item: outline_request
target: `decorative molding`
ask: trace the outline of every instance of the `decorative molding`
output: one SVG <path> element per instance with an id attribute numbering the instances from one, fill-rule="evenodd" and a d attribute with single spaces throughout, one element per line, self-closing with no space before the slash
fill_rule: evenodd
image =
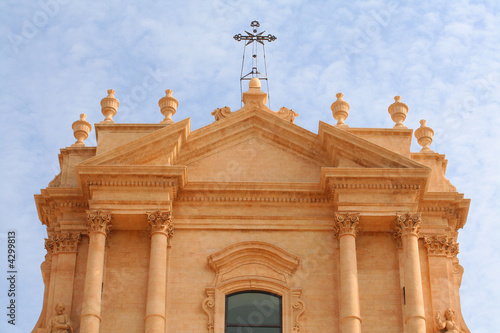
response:
<path id="1" fill-rule="evenodd" d="M 207 287 L 206 290 L 207 297 L 203 300 L 202 305 L 203 310 L 206 314 L 208 318 L 208 322 L 207 327 L 208 333 L 214 333 L 214 323 L 215 301 L 215 288 L 211 287 Z"/>
<path id="2" fill-rule="evenodd" d="M 359 230 L 358 225 L 359 227 L 359 213 L 335 213 L 335 220 L 334 233 L 336 237 L 340 237 L 344 235 L 352 235 L 356 237 Z"/>
<path id="3" fill-rule="evenodd" d="M 55 233 L 45 239 L 45 247 L 47 251 L 53 254 L 62 253 L 77 252 L 77 247 L 80 240 L 80 233 Z"/>
<path id="4" fill-rule="evenodd" d="M 103 180 L 89 180 L 86 182 L 87 186 L 125 186 L 132 186 L 136 187 L 137 186 L 141 187 L 145 186 L 150 187 L 174 187 L 178 185 L 178 182 L 174 180 L 166 181 L 147 181 L 133 180 L 127 181 L 115 180 L 111 181 Z"/>
<path id="5" fill-rule="evenodd" d="M 292 298 L 293 320 L 293 332 L 298 332 L 300 331 L 300 327 L 299 318 L 305 311 L 305 303 L 300 299 L 301 293 L 301 289 L 292 289 Z"/>
<path id="6" fill-rule="evenodd" d="M 434 235 L 436 236 L 424 237 L 424 244 L 428 251 L 428 255 L 433 256 L 443 256 L 452 257 L 456 256 L 459 252 L 459 244 L 454 241 L 453 238 L 446 236 L 440 236 Z"/>
<path id="7" fill-rule="evenodd" d="M 172 211 L 155 211 L 153 212 L 147 212 L 148 224 L 150 228 L 150 235 L 153 235 L 155 233 L 163 233 L 167 235 L 170 239 L 174 233 L 174 228 L 172 220 Z"/>
<path id="8" fill-rule="evenodd" d="M 303 198 L 291 197 L 219 197 L 199 196 L 195 197 L 187 196 L 181 196 L 176 200 L 186 202 L 200 202 L 198 201 L 207 202 L 256 202 L 279 203 L 329 203 L 331 200 L 331 198 L 321 197 L 307 197 Z"/>
<path id="9" fill-rule="evenodd" d="M 400 190 L 420 190 L 422 185 L 416 184 L 388 184 L 384 183 L 376 184 L 367 184 L 357 183 L 341 184 L 331 184 L 331 190 L 344 189 L 373 189 L 377 190 L 381 189 Z"/>
<path id="10" fill-rule="evenodd" d="M 99 232 L 105 234 L 103 235 L 108 235 L 111 229 L 111 212 L 107 211 L 87 211 L 87 225 L 89 233 L 95 232 Z"/>
<path id="11" fill-rule="evenodd" d="M 412 235 L 418 237 L 420 231 L 421 213 L 405 213 L 403 214 L 397 214 L 395 232 L 395 236 L 397 240 L 405 236 Z"/>

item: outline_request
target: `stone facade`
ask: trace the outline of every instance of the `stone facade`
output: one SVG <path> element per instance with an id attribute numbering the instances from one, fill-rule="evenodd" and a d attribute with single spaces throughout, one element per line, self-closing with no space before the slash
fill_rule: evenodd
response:
<path id="1" fill-rule="evenodd" d="M 95 126 L 97 147 L 86 147 L 84 141 L 92 127 L 83 115 L 74 125 L 76 144 L 60 150 L 61 173 L 35 198 L 40 220 L 47 227 L 46 260 L 42 265 L 45 293 L 42 313 L 33 333 L 56 332 L 52 325 L 61 325 L 57 332 L 108 333 L 119 332 L 224 333 L 226 295 L 243 291 L 269 292 L 281 297 L 282 333 L 362 332 L 399 333 L 469 332 L 461 314 L 459 292 L 463 269 L 458 262 L 457 232 L 466 224 L 469 202 L 445 179 L 446 163 L 444 156 L 430 150 L 433 132 L 424 121 L 415 134 L 423 147 L 421 152 L 410 153 L 412 131 L 403 125 L 408 109 L 399 96 L 388 109 L 396 125 L 393 129 L 350 128 L 346 123 L 350 108 L 340 92 L 332 106 L 333 117 L 339 122 L 334 126 L 320 122 L 317 135 L 294 124 L 296 113 L 286 107 L 274 112 L 265 106 L 267 95 L 261 91 L 259 79 L 251 79 L 248 91 L 243 94 L 244 107 L 234 113 L 227 107 L 214 110 L 214 123 L 191 132 L 189 119 L 176 122 L 172 119 L 179 104 L 169 89 L 159 103 L 164 119 L 158 124 L 120 124 L 113 121 L 119 105 L 111 89 L 101 104 L 105 120 Z"/>

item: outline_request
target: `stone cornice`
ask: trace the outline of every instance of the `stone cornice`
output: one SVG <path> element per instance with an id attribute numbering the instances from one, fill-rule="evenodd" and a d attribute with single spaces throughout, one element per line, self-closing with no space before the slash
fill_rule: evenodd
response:
<path id="1" fill-rule="evenodd" d="M 335 213 L 335 226 L 334 233 L 336 237 L 340 237 L 346 235 L 351 235 L 355 237 L 359 231 L 359 213 Z"/>
<path id="2" fill-rule="evenodd" d="M 54 233 L 45 239 L 45 249 L 52 254 L 75 252 L 76 254 L 78 244 L 80 240 L 80 233 Z"/>
<path id="3" fill-rule="evenodd" d="M 454 241 L 452 237 L 433 235 L 435 236 L 424 237 L 424 244 L 428 251 L 428 256 L 443 256 L 452 257 L 456 256 L 459 252 L 459 244 Z"/>
<path id="4" fill-rule="evenodd" d="M 106 211 L 87 211 L 87 225 L 89 234 L 95 232 L 104 234 L 105 236 L 109 235 L 111 227 L 111 213 Z"/>
<path id="5" fill-rule="evenodd" d="M 165 234 L 169 238 L 173 237 L 174 231 L 174 227 L 172 219 L 172 211 L 155 211 L 153 212 L 147 212 L 147 217 L 148 223 L 150 230 L 150 235 L 157 233 L 161 233 Z"/>

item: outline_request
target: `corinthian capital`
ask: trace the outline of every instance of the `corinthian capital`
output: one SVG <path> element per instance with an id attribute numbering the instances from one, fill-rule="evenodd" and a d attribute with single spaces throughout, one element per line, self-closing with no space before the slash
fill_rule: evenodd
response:
<path id="1" fill-rule="evenodd" d="M 172 215 L 171 211 L 155 211 L 153 212 L 147 212 L 147 217 L 151 235 L 155 233 L 165 233 L 169 238 L 173 236 L 174 232 L 173 224 L 172 219 Z"/>
<path id="2" fill-rule="evenodd" d="M 454 241 L 453 238 L 445 236 L 433 236 L 424 238 L 424 243 L 428 251 L 428 255 L 443 256 L 454 256 L 458 254 L 459 250 L 459 244 Z"/>
<path id="3" fill-rule="evenodd" d="M 105 211 L 87 211 L 87 225 L 89 233 L 94 232 L 99 232 L 108 235 L 111 228 L 111 212 Z"/>
<path id="4" fill-rule="evenodd" d="M 406 213 L 404 214 L 397 214 L 395 232 L 395 237 L 398 238 L 409 235 L 419 236 L 420 229 L 421 213 Z"/>
<path id="5" fill-rule="evenodd" d="M 358 226 L 359 224 L 359 213 L 335 213 L 335 235 L 338 237 L 348 234 L 351 235 L 356 236 L 359 230 Z"/>
<path id="6" fill-rule="evenodd" d="M 45 248 L 53 254 L 56 254 L 62 252 L 77 252 L 77 246 L 79 242 L 80 238 L 80 233 L 55 233 L 48 237 L 50 238 L 45 239 Z"/>

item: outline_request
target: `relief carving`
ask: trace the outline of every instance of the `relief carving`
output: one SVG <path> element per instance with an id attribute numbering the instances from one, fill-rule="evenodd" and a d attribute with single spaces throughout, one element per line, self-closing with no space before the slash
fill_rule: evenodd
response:
<path id="1" fill-rule="evenodd" d="M 215 121 L 220 121 L 218 120 L 224 119 L 230 116 L 231 115 L 231 111 L 230 107 L 226 106 L 224 107 L 215 109 L 211 114 L 215 117 Z"/>
<path id="2" fill-rule="evenodd" d="M 206 288 L 206 292 L 207 296 L 202 303 L 202 307 L 208 318 L 208 323 L 207 325 L 208 333 L 213 333 L 214 331 L 214 316 L 215 300 L 214 295 L 215 297 L 215 288 Z"/>
<path id="3" fill-rule="evenodd" d="M 445 315 L 445 319 L 443 320 L 440 312 L 438 310 L 438 312 L 435 318 L 438 330 L 441 330 L 441 332 L 454 333 L 466 333 L 466 331 L 462 330 L 461 326 L 455 322 L 455 312 L 450 308 L 448 308 L 445 312 L 444 317 Z"/>
<path id="4" fill-rule="evenodd" d="M 69 317 L 64 313 L 65 309 L 65 305 L 62 303 L 57 303 L 55 308 L 56 312 L 56 315 L 50 319 L 48 327 L 48 333 L 74 333 Z"/>
<path id="5" fill-rule="evenodd" d="M 436 236 L 426 237 L 424 239 L 424 243 L 428 251 L 429 255 L 442 256 L 448 256 L 452 257 L 456 256 L 459 252 L 459 244 L 454 241 L 453 238 L 445 236 L 440 236 L 434 235 Z"/>
<path id="6" fill-rule="evenodd" d="M 293 332 L 299 332 L 300 328 L 299 317 L 304 313 L 305 309 L 305 304 L 300 298 L 301 292 L 302 291 L 298 289 L 294 289 L 293 291 L 292 289 L 292 294 L 293 300 L 292 298 L 293 318 Z"/>
<path id="7" fill-rule="evenodd" d="M 77 252 L 77 247 L 80 240 L 80 233 L 55 233 L 48 237 L 50 238 L 45 239 L 45 247 L 47 251 L 53 253 L 51 254 L 56 254 L 62 252 Z"/>
<path id="8" fill-rule="evenodd" d="M 421 217 L 421 213 L 406 213 L 404 214 L 397 214 L 395 232 L 395 238 L 399 239 L 404 236 L 410 235 L 419 236 L 420 228 Z"/>
<path id="9" fill-rule="evenodd" d="M 358 224 L 359 226 L 359 213 L 335 213 L 335 222 L 334 233 L 337 238 L 343 235 L 348 234 L 356 236 L 359 231 Z"/>
<path id="10" fill-rule="evenodd" d="M 111 229 L 111 212 L 105 211 L 87 211 L 87 225 L 89 233 L 94 232 L 100 232 L 108 235 Z"/>
<path id="11" fill-rule="evenodd" d="M 299 114 L 298 114 L 294 111 L 285 107 L 281 107 L 277 114 L 279 117 L 287 121 L 294 122 L 295 117 L 299 116 Z"/>
<path id="12" fill-rule="evenodd" d="M 174 229 L 172 219 L 172 211 L 156 211 L 154 212 L 147 212 L 147 217 L 151 235 L 155 233 L 165 233 L 169 239 L 174 235 Z"/>

